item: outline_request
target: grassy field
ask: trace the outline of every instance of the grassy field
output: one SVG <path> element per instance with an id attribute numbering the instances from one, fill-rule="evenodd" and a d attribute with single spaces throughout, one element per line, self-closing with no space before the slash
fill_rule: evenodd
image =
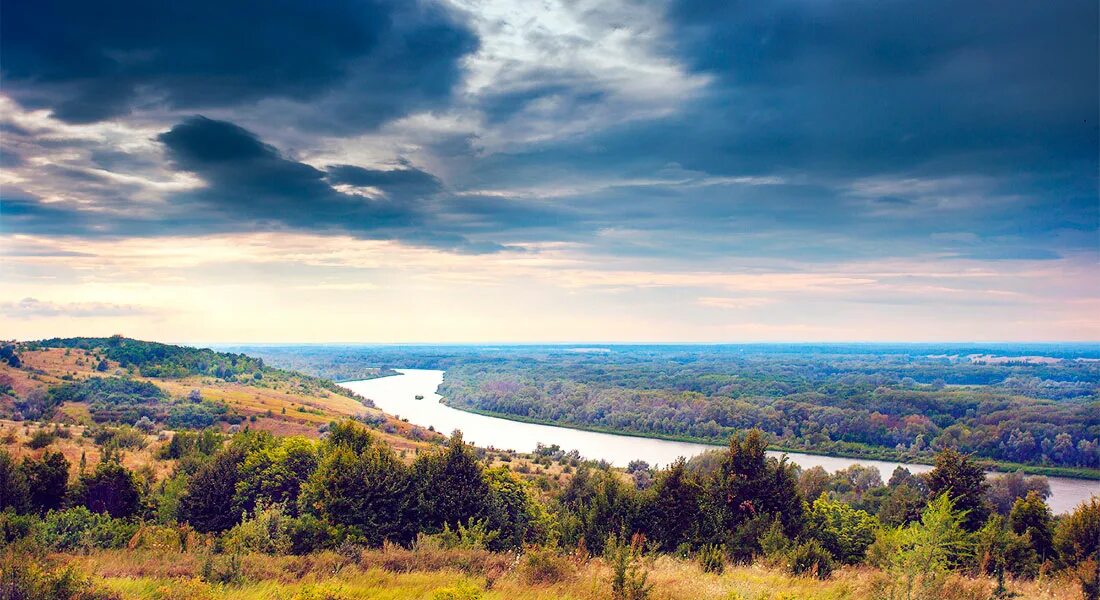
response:
<path id="1" fill-rule="evenodd" d="M 241 556 L 239 584 L 206 583 L 200 578 L 204 560 L 202 553 L 160 553 L 143 550 L 103 551 L 59 558 L 93 575 L 95 583 L 127 599 L 306 599 L 411 598 L 529 600 L 571 599 L 592 600 L 611 598 L 612 569 L 600 558 L 579 562 L 563 559 L 568 568 L 558 581 L 533 581 L 522 557 L 471 550 L 414 550 L 394 549 L 366 551 L 351 557 L 332 552 L 297 557 Z M 654 600 L 706 599 L 739 600 L 870 599 L 887 597 L 882 588 L 888 581 L 884 573 L 867 567 L 841 569 L 828 580 L 796 577 L 760 565 L 729 567 L 721 574 L 706 573 L 695 563 L 663 555 L 648 565 L 649 599 Z M 1081 596 L 1077 587 L 1059 579 L 1006 583 L 1019 599 L 1078 600 Z M 992 595 L 993 581 L 951 576 L 934 597 L 949 600 L 985 600 Z"/>

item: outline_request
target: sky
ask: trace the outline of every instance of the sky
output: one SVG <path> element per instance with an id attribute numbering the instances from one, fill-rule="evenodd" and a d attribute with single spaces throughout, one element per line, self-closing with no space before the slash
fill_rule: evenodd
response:
<path id="1" fill-rule="evenodd" d="M 0 0 L 0 339 L 113 334 L 176 342 L 364 342 L 1100 341 L 1100 13 L 1096 0 L 948 2 L 944 0 L 606 1 L 568 0 L 337 0 L 314 2 Z"/>

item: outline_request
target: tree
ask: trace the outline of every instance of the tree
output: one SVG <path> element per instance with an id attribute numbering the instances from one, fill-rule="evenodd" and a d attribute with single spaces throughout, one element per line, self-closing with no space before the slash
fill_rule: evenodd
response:
<path id="1" fill-rule="evenodd" d="M 0 449 L 0 511 L 11 509 L 17 512 L 24 512 L 30 504 L 30 495 L 25 473 L 6 450 Z"/>
<path id="2" fill-rule="evenodd" d="M 96 371 L 101 372 L 106 372 L 109 367 L 109 362 L 105 359 L 101 359 L 96 367 Z"/>
<path id="3" fill-rule="evenodd" d="M 878 523 L 876 519 L 865 511 L 855 509 L 843 502 L 828 499 L 823 493 L 813 504 L 807 516 L 807 531 L 810 536 L 818 541 L 839 561 L 846 564 L 856 564 L 863 560 L 868 547 L 874 542 Z"/>
<path id="4" fill-rule="evenodd" d="M 412 488 L 408 469 L 386 445 L 371 442 L 361 453 L 357 453 L 348 445 L 340 444 L 326 451 L 317 468 L 301 490 L 301 509 L 337 525 L 350 528 L 355 537 L 372 546 L 378 546 L 387 540 L 403 544 L 414 537 L 416 530 L 413 513 Z"/>
<path id="5" fill-rule="evenodd" d="M 557 511 L 562 544 L 567 547 L 578 545 L 582 540 L 588 549 L 596 553 L 602 553 L 609 536 L 628 535 L 634 532 L 637 509 L 637 504 L 633 489 L 625 484 L 615 472 L 590 464 L 585 464 L 580 467 L 558 498 Z"/>
<path id="6" fill-rule="evenodd" d="M 519 479 L 506 466 L 486 471 L 486 476 L 490 486 L 492 506 L 488 520 L 488 526 L 499 534 L 489 547 L 495 550 L 507 550 L 519 548 L 527 544 L 537 544 L 545 541 L 551 525 L 549 516 L 543 507 L 531 494 L 526 483 Z"/>
<path id="7" fill-rule="evenodd" d="M 965 514 L 963 522 L 964 528 L 969 532 L 977 531 L 985 522 L 990 512 L 989 506 L 985 500 L 988 487 L 983 469 L 968 457 L 951 448 L 946 448 L 936 455 L 934 469 L 927 474 L 927 484 L 931 495 L 935 497 L 946 493 L 951 499 L 955 509 Z"/>
<path id="8" fill-rule="evenodd" d="M 1038 493 L 1042 499 L 1048 499 L 1051 494 L 1049 483 L 1045 477 L 1039 476 L 1026 476 L 1020 471 L 999 476 L 988 478 L 989 486 L 987 496 L 993 510 L 1003 515 L 1008 515 L 1016 501 L 1027 496 L 1029 492 L 1034 491 Z"/>
<path id="9" fill-rule="evenodd" d="M 313 442 L 301 437 L 288 437 L 280 440 L 277 445 L 259 449 L 247 455 L 240 468 L 234 499 L 235 509 L 245 513 L 251 513 L 260 505 L 283 504 L 289 516 L 297 516 L 297 502 L 301 487 L 317 466 L 318 458 Z"/>
<path id="10" fill-rule="evenodd" d="M 180 499 L 178 510 L 181 517 L 197 530 L 203 532 L 221 532 L 229 529 L 239 522 L 242 514 L 239 508 L 233 502 L 239 477 L 239 469 L 246 455 L 244 448 L 237 446 L 231 446 L 216 454 L 211 461 L 200 468 L 188 483 L 186 494 Z"/>
<path id="11" fill-rule="evenodd" d="M 61 507 L 66 495 L 70 464 L 61 452 L 47 452 L 39 459 L 25 458 L 22 467 L 28 485 L 31 508 L 41 513 Z"/>
<path id="12" fill-rule="evenodd" d="M 132 516 L 139 507 L 140 495 L 132 473 L 121 464 L 116 457 L 104 456 L 93 473 L 81 476 L 79 486 L 81 504 L 93 512 L 109 514 L 112 518 L 122 518 Z"/>
<path id="13" fill-rule="evenodd" d="M 803 502 L 798 492 L 794 466 L 787 463 L 785 457 L 779 460 L 766 457 L 767 443 L 762 432 L 755 429 L 742 436 L 732 436 L 727 450 L 717 472 L 708 483 L 708 507 L 713 524 L 727 539 L 715 541 L 726 542 L 728 547 L 743 554 L 740 558 L 747 558 L 759 551 L 758 538 L 777 516 L 788 535 L 793 537 L 799 534 L 803 525 Z"/>
<path id="14" fill-rule="evenodd" d="M 1017 499 L 1011 510 L 1009 518 L 1009 524 L 1013 532 L 1019 535 L 1026 535 L 1039 560 L 1043 561 L 1054 558 L 1055 553 L 1053 539 L 1053 517 L 1052 512 L 1038 492 L 1030 490 L 1024 498 Z"/>
<path id="15" fill-rule="evenodd" d="M 417 487 L 418 512 L 422 527 L 426 529 L 441 529 L 445 524 L 453 528 L 472 519 L 479 520 L 488 516 L 490 488 L 483 469 L 472 447 L 464 442 L 461 433 L 456 431 L 451 437 L 446 448 L 439 452 L 422 453 L 413 464 L 413 474 Z"/>
<path id="16" fill-rule="evenodd" d="M 663 551 L 673 551 L 682 544 L 691 542 L 699 519 L 701 487 L 696 479 L 687 473 L 685 460 L 681 458 L 665 469 L 659 472 L 653 485 L 643 497 L 641 512 L 648 538 L 660 544 Z"/>
<path id="17" fill-rule="evenodd" d="M 1094 496 L 1081 504 L 1071 513 L 1060 520 L 1055 531 L 1054 544 L 1058 554 L 1060 564 L 1070 570 L 1079 581 L 1086 600 L 1095 600 L 1100 598 L 1100 496 Z"/>

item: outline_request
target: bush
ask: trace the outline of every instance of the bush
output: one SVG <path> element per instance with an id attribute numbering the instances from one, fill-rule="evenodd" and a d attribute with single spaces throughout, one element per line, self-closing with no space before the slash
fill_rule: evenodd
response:
<path id="1" fill-rule="evenodd" d="M 126 547 L 137 531 L 138 525 L 119 519 L 114 519 L 105 514 L 94 513 L 81 506 L 62 511 L 51 511 L 47 513 L 42 526 L 42 541 L 49 548 L 60 551 L 75 550 L 118 548 Z"/>
<path id="2" fill-rule="evenodd" d="M 240 556 L 236 554 L 224 555 L 217 555 L 213 553 L 207 553 L 200 570 L 200 578 L 207 583 L 236 586 L 244 582 Z"/>
<path id="3" fill-rule="evenodd" d="M 38 530 L 41 526 L 41 522 L 37 517 L 30 515 L 18 515 L 14 511 L 8 510 L 0 514 L 0 546 L 8 545 L 30 536 Z"/>
<path id="4" fill-rule="evenodd" d="M 25 598 L 88 600 L 108 600 L 115 597 L 109 593 L 96 589 L 88 578 L 70 565 L 61 567 L 43 557 L 35 549 L 17 545 L 6 549 L 0 559 L 0 597 L 16 599 Z"/>
<path id="5" fill-rule="evenodd" d="M 796 546 L 790 553 L 788 558 L 787 569 L 792 575 L 811 575 L 820 579 L 827 579 L 831 574 L 834 568 L 834 560 L 831 554 L 816 540 L 811 539 Z"/>
<path id="6" fill-rule="evenodd" d="M 284 514 L 281 504 L 268 507 L 258 507 L 252 517 L 246 519 L 228 531 L 225 536 L 224 542 L 227 549 L 234 552 L 256 552 L 279 555 L 288 554 L 292 547 L 289 522 L 291 518 Z"/>
<path id="7" fill-rule="evenodd" d="M 55 436 L 53 432 L 44 428 L 39 428 L 25 445 L 33 449 L 39 449 L 44 448 L 52 444 L 55 439 Z"/>
<path id="8" fill-rule="evenodd" d="M 696 557 L 703 571 L 707 573 L 714 573 L 719 574 L 723 573 L 725 565 L 725 555 L 724 548 L 719 545 L 706 545 L 701 548 Z"/>
<path id="9" fill-rule="evenodd" d="M 605 559 L 610 563 L 613 573 L 611 584 L 613 600 L 646 600 L 653 585 L 647 583 L 648 577 L 648 572 L 645 568 L 643 551 L 646 538 L 640 534 L 635 534 L 629 544 L 623 543 L 614 535 L 609 536 L 605 546 Z"/>
<path id="10" fill-rule="evenodd" d="M 575 570 L 574 563 L 551 547 L 531 547 L 524 553 L 519 566 L 520 577 L 525 583 L 530 585 L 551 584 L 566 580 L 573 575 Z"/>

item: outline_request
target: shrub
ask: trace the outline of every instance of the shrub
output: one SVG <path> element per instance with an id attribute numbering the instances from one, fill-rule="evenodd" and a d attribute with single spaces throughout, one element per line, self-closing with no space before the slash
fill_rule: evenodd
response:
<path id="1" fill-rule="evenodd" d="M 794 575 L 811 575 L 820 579 L 827 579 L 832 573 L 834 566 L 833 556 L 814 538 L 798 545 L 790 552 L 787 565 L 788 571 Z"/>
<path id="2" fill-rule="evenodd" d="M 519 566 L 520 577 L 526 583 L 530 585 L 551 584 L 566 580 L 573 575 L 575 568 L 574 563 L 566 557 L 561 555 L 552 547 L 531 547 L 524 553 Z"/>
<path id="3" fill-rule="evenodd" d="M 0 558 L 0 597 L 13 599 L 26 598 L 89 600 L 109 600 L 115 596 L 94 587 L 89 578 L 70 565 L 61 567 L 41 556 L 40 553 L 24 547 L 8 547 Z"/>
<path id="4" fill-rule="evenodd" d="M 240 556 L 236 554 L 222 555 L 217 555 L 213 553 L 207 553 L 200 569 L 200 578 L 207 583 L 236 586 L 244 582 Z"/>
<path id="5" fill-rule="evenodd" d="M 94 513 L 81 506 L 62 511 L 51 511 L 46 515 L 42 527 L 42 541 L 49 548 L 61 551 L 70 550 L 121 548 L 126 547 L 137 531 L 138 526 L 121 519 L 113 519 L 106 514 Z"/>
<path id="6" fill-rule="evenodd" d="M 611 584 L 613 600 L 644 600 L 648 598 L 652 585 L 647 583 L 648 575 L 644 562 L 645 558 L 643 552 L 646 537 L 640 534 L 635 534 L 629 544 L 623 543 L 614 535 L 609 536 L 604 546 L 605 558 L 610 564 L 613 572 Z"/>
<path id="7" fill-rule="evenodd" d="M 14 511 L 8 510 L 0 514 L 0 546 L 4 546 L 30 536 L 41 528 L 41 522 L 37 517 L 30 515 L 18 515 Z"/>
<path id="8" fill-rule="evenodd" d="M 828 499 L 823 493 L 813 504 L 808 516 L 808 526 L 809 534 L 826 548 L 838 561 L 848 564 L 855 564 L 863 560 L 868 547 L 874 542 L 878 521 L 865 511 L 855 509 L 843 502 Z"/>
<path id="9" fill-rule="evenodd" d="M 277 504 L 269 507 L 258 507 L 253 515 L 231 529 L 225 535 L 224 542 L 227 549 L 236 552 L 244 552 L 248 551 L 279 555 L 290 553 L 292 546 L 289 523 L 291 517 L 285 516 L 281 505 Z"/>
<path id="10" fill-rule="evenodd" d="M 52 444 L 55 439 L 55 436 L 53 432 L 44 428 L 39 428 L 25 445 L 33 449 L 39 449 L 44 448 Z"/>
<path id="11" fill-rule="evenodd" d="M 696 558 L 704 572 L 720 574 L 723 573 L 725 565 L 725 552 L 723 547 L 719 545 L 705 545 L 699 551 Z"/>

